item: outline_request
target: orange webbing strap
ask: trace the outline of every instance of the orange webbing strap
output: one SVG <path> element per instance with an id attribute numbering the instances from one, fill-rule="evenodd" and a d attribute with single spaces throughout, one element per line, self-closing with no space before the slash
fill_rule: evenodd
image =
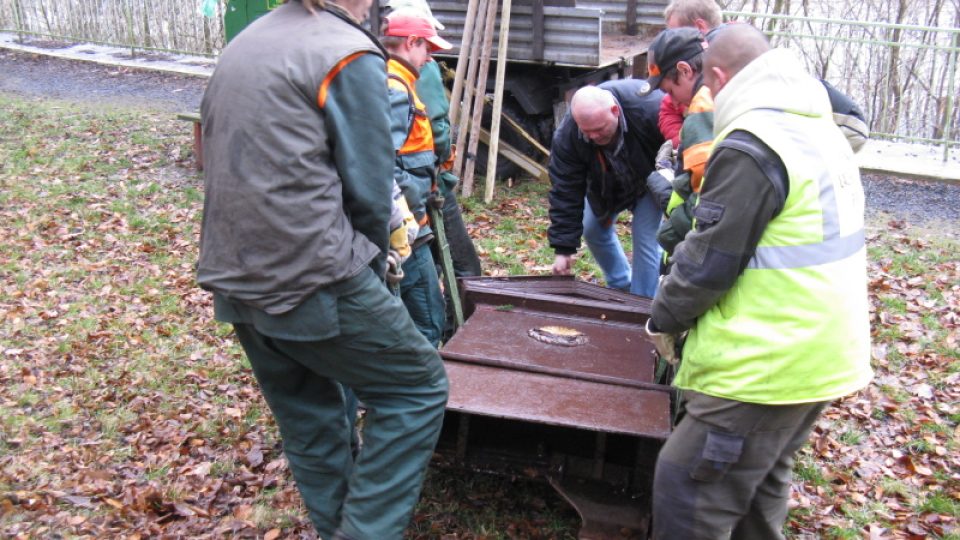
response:
<path id="1" fill-rule="evenodd" d="M 683 164 L 686 169 L 690 170 L 691 174 L 690 184 L 694 193 L 699 193 L 703 176 L 705 171 L 705 167 L 709 157 L 713 140 L 698 143 L 683 151 Z"/>
<path id="2" fill-rule="evenodd" d="M 324 108 L 327 97 L 329 87 L 335 77 L 351 62 L 362 55 L 367 53 L 366 51 L 362 51 L 351 54 L 339 61 L 328 73 L 322 82 L 318 91 L 317 101 L 318 105 L 321 109 Z"/>

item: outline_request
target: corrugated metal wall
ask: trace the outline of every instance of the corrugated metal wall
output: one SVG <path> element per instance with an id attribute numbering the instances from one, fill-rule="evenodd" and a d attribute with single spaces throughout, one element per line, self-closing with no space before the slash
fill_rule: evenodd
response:
<path id="1" fill-rule="evenodd" d="M 600 58 L 601 24 L 602 12 L 597 9 L 547 7 L 544 10 L 544 61 L 562 64 L 594 66 L 599 64 Z M 534 60 L 532 47 L 533 31 L 532 7 L 528 5 L 514 5 L 511 11 L 508 57 L 512 60 Z M 431 2 L 432 13 L 447 27 L 440 33 L 456 47 L 450 54 L 458 54 L 466 16 L 466 1 L 458 2 Z M 498 39 L 494 38 L 492 50 L 497 50 Z M 499 16 L 496 25 L 495 36 L 499 36 Z"/>
<path id="2" fill-rule="evenodd" d="M 604 32 L 623 32 L 625 24 L 626 0 L 588 0 L 577 2 L 577 8 L 544 6 L 544 61 L 574 66 L 598 66 L 601 61 L 601 43 Z M 514 3 L 511 12 L 511 17 L 508 56 L 511 60 L 534 61 L 532 46 L 533 30 L 532 6 Z M 430 2 L 433 13 L 447 27 L 440 33 L 457 47 L 452 53 L 457 54 L 466 16 L 467 0 L 435 1 Z M 651 0 L 637 2 L 637 22 L 642 25 L 663 25 L 663 12 L 668 0 Z M 495 34 L 499 36 L 499 17 Z M 497 42 L 496 38 L 492 47 L 496 50 Z"/>

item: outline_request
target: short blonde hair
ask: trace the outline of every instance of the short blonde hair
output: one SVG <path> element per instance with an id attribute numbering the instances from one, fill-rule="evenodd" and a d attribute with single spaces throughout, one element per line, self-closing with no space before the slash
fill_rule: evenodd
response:
<path id="1" fill-rule="evenodd" d="M 715 0 L 672 0 L 665 10 L 664 15 L 665 20 L 669 20 L 672 17 L 677 17 L 684 26 L 694 26 L 696 19 L 702 19 L 708 24 L 710 29 L 716 28 L 722 24 L 722 13 L 720 7 Z"/>

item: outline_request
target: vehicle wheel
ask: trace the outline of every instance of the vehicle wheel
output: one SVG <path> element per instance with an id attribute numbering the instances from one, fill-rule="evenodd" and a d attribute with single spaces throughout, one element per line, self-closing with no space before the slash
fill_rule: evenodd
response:
<path id="1" fill-rule="evenodd" d="M 513 97 L 504 96 L 503 113 L 513 119 L 528 133 L 543 143 L 540 123 L 537 118 L 527 115 Z M 505 121 L 501 120 L 500 135 L 501 142 L 506 142 L 526 155 L 538 161 L 542 161 L 543 155 L 539 152 L 510 126 Z M 506 158 L 501 154 L 497 160 L 496 180 L 505 180 L 511 178 L 518 180 L 527 174 L 524 170 Z M 477 150 L 477 159 L 475 167 L 475 177 L 485 177 L 488 158 L 488 146 L 480 141 Z M 488 105 L 484 110 L 482 124 L 484 128 L 489 129 L 492 112 L 492 105 Z M 545 144 L 549 147 L 549 141 Z"/>

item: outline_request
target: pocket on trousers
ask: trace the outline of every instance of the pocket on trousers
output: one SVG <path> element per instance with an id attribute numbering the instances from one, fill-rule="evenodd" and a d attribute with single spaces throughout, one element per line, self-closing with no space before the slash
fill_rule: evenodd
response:
<path id="1" fill-rule="evenodd" d="M 700 457 L 691 469 L 690 476 L 695 480 L 703 482 L 716 482 L 722 479 L 733 464 L 738 462 L 742 451 L 744 440 L 743 436 L 727 433 L 710 431 L 708 434 Z"/>

